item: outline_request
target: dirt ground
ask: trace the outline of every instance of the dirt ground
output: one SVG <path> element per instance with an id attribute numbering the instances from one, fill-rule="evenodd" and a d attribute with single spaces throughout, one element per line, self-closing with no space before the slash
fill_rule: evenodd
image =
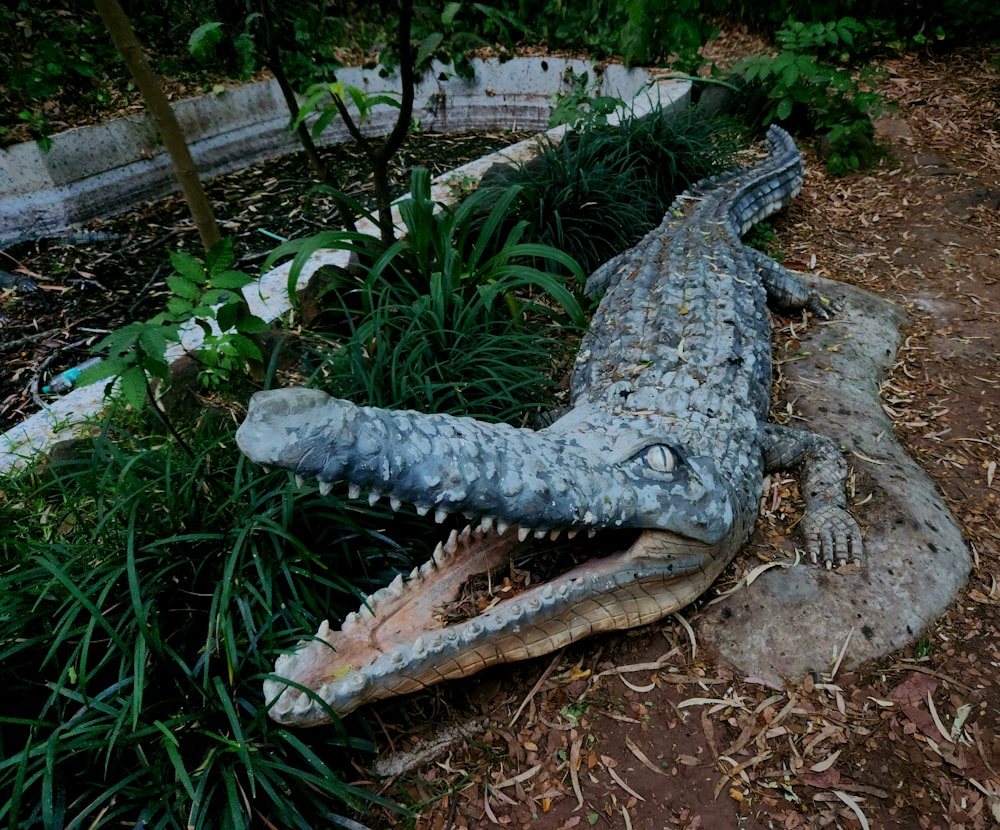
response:
<path id="1" fill-rule="evenodd" d="M 374 710 L 383 725 L 382 755 L 372 769 L 358 770 L 376 791 L 422 807 L 416 820 L 384 816 L 385 825 L 440 829 L 461 827 L 582 828 L 980 828 L 1000 825 L 1000 539 L 998 414 L 1000 410 L 1000 87 L 996 51 L 979 50 L 940 58 L 904 57 L 887 61 L 883 94 L 899 107 L 879 121 L 878 133 L 889 154 L 876 169 L 842 179 L 830 178 L 808 149 L 805 191 L 774 224 L 786 265 L 861 286 L 904 306 L 911 320 L 894 370 L 883 386 L 883 406 L 894 422 L 896 434 L 940 489 L 962 530 L 973 560 L 970 581 L 947 614 L 906 649 L 848 672 L 834 652 L 828 671 L 774 687 L 736 673 L 703 648 L 692 625 L 714 595 L 732 588 L 767 557 L 793 488 L 776 480 L 756 538 L 716 587 L 699 605 L 657 626 L 580 643 L 550 658 L 495 670 Z M 821 603 L 814 624 L 824 625 Z"/>

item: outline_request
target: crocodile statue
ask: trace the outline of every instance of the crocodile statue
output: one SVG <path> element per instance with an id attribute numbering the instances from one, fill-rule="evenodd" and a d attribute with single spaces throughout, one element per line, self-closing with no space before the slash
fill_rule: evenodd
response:
<path id="1" fill-rule="evenodd" d="M 862 558 L 862 532 L 846 509 L 844 460 L 835 442 L 815 434 L 769 423 L 771 332 L 766 304 L 825 315 L 828 304 L 775 262 L 741 244 L 741 238 L 753 224 L 788 204 L 803 184 L 802 158 L 788 134 L 773 126 L 767 134 L 768 157 L 752 166 L 703 180 L 675 200 L 659 227 L 592 275 L 587 289 L 605 292 L 571 372 L 570 408 L 540 431 L 458 417 L 364 407 L 303 387 L 255 393 L 236 438 L 243 453 L 260 464 L 287 468 L 328 494 L 334 482 L 346 480 L 349 498 L 367 491 L 372 505 L 385 494 L 395 510 L 406 504 L 440 522 L 463 513 L 472 523 L 437 546 L 428 562 L 373 594 L 335 630 L 324 620 L 316 635 L 280 657 L 265 689 L 272 718 L 287 724 L 316 726 L 380 698 L 405 694 L 500 663 L 543 655 L 591 634 L 651 623 L 697 599 L 747 542 L 754 528 L 766 472 L 800 464 L 806 512 L 801 524 L 807 551 L 828 566 Z M 496 594 L 487 609 L 461 620 L 447 613 L 473 578 L 522 562 L 533 546 L 550 559 L 566 560 L 568 570 L 522 590 Z"/>

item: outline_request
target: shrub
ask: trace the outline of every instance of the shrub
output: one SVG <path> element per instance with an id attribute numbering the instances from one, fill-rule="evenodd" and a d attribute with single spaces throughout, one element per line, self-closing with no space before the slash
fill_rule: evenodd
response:
<path id="1" fill-rule="evenodd" d="M 835 65 L 820 57 L 841 54 L 842 59 L 848 57 L 856 34 L 864 28 L 853 18 L 845 18 L 835 22 L 807 24 L 791 20 L 777 33 L 781 51 L 776 55 L 756 55 L 739 62 L 732 70 L 745 81 L 744 93 L 747 99 L 741 104 L 743 113 L 760 127 L 775 121 L 821 133 L 826 146 L 828 171 L 838 175 L 870 165 L 875 159 L 872 119 L 881 113 L 883 98 L 873 89 L 878 74 L 872 69 L 855 70 L 845 65 Z"/>

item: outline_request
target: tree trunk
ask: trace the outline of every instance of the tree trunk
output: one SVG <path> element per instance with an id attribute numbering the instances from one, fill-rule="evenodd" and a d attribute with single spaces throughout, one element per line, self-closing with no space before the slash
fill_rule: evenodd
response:
<path id="1" fill-rule="evenodd" d="M 180 126 L 163 90 L 159 79 L 150 66 L 144 51 L 127 17 L 118 0 L 94 0 L 95 5 L 118 51 L 123 58 L 153 118 L 173 165 L 175 173 L 206 252 L 221 236 L 211 205 L 206 195 Z"/>
<path id="2" fill-rule="evenodd" d="M 293 120 L 297 118 L 299 107 L 295 94 L 286 74 L 270 17 L 271 12 L 267 0 L 260 0 L 258 7 L 262 27 L 263 53 L 264 60 L 274 75 Z M 306 124 L 302 122 L 296 126 L 296 134 L 320 183 L 338 191 L 344 190 L 320 155 Z M 343 200 L 334 196 L 334 199 L 340 222 L 346 230 L 355 231 L 357 217 Z"/>

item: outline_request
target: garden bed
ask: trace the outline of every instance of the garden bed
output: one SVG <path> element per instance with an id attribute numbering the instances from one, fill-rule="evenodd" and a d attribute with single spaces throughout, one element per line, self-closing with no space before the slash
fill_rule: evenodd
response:
<path id="1" fill-rule="evenodd" d="M 0 321 L 4 335 L 0 350 L 20 356 L 5 370 L 3 399 L 0 403 L 0 470 L 5 470 L 61 437 L 102 405 L 96 388 L 78 390 L 59 400 L 42 400 L 43 379 L 80 361 L 89 345 L 115 327 L 158 311 L 157 289 L 167 275 L 167 251 L 193 245 L 193 229 L 184 222 L 182 204 L 174 197 L 162 218 L 133 212 L 115 221 L 93 222 L 61 239 L 76 243 L 50 263 L 41 254 L 63 247 L 59 239 L 28 243 L 24 254 L 7 252 L 8 269 L 35 281 L 4 290 Z M 557 58 L 524 58 L 504 63 L 477 60 L 475 81 L 430 81 L 434 90 L 419 88 L 416 97 L 429 103 L 415 115 L 417 122 L 437 128 L 478 124 L 538 127 L 547 122 L 557 91 L 593 71 L 597 90 L 627 99 L 636 114 L 656 105 L 669 108 L 688 100 L 688 83 L 652 80 L 645 72 L 612 65 L 596 69 L 588 62 Z M 114 127 L 124 135 L 109 142 L 120 150 L 106 159 L 74 131 L 53 138 L 53 153 L 32 177 L 32 164 L 0 194 L 0 214 L 12 215 L 57 201 L 61 209 L 40 227 L 62 227 L 72 211 L 108 211 L 108 193 L 118 193 L 123 200 L 134 197 L 131 175 L 138 169 L 154 190 L 171 186 L 163 157 L 144 159 L 141 127 L 121 118 Z M 293 157 L 284 168 L 248 173 L 249 180 L 240 185 L 241 177 L 219 181 L 212 194 L 224 233 L 239 235 L 248 243 L 240 253 L 244 266 L 264 257 L 274 243 L 291 236 L 313 233 L 325 226 L 333 210 L 328 199 L 310 199 L 306 163 Z M 270 107 L 233 121 L 233 108 L 228 100 L 219 119 L 209 118 L 213 96 L 179 105 L 197 131 L 191 153 L 215 166 L 232 167 L 237 147 L 245 160 L 273 146 L 276 129 L 287 143 L 283 120 Z M 289 307 L 280 298 L 260 306 L 259 297 L 283 293 L 286 282 L 281 274 L 271 276 L 267 287 L 247 292 L 253 311 L 271 321 Z M 450 201 L 474 185 L 495 158 L 491 158 L 439 184 L 433 196 Z M 492 131 L 493 138 L 470 153 L 453 155 L 451 166 L 522 137 L 505 128 Z M 427 136 L 417 135 L 396 162 L 398 185 L 402 188 Z M 339 172 L 349 192 L 363 193 L 368 170 L 349 164 Z M 373 92 L 395 83 L 369 72 L 346 78 Z M 384 128 L 394 109 L 377 106 L 365 124 L 369 132 Z M 131 281 L 121 277 L 133 268 L 112 262 L 111 252 L 140 267 Z M 19 155 L 37 156 L 37 148 L 18 145 L 7 157 L 8 164 Z M 353 153 L 343 143 L 332 153 L 336 167 Z M 517 157 L 528 158 L 534 150 L 522 142 Z M 98 145 L 108 141 L 101 126 L 85 129 L 97 131 Z M 86 159 L 74 173 L 73 154 Z M 42 308 L 58 309 L 43 320 Z M 196 348 L 198 339 L 185 341 L 185 348 Z M 136 144 L 130 152 L 118 147 L 122 143 Z M 261 99 L 258 83 L 252 97 Z M 55 304 L 52 295 L 66 295 Z M 449 164 L 436 159 L 437 169 Z M 248 132 L 257 143 L 247 143 Z"/>

